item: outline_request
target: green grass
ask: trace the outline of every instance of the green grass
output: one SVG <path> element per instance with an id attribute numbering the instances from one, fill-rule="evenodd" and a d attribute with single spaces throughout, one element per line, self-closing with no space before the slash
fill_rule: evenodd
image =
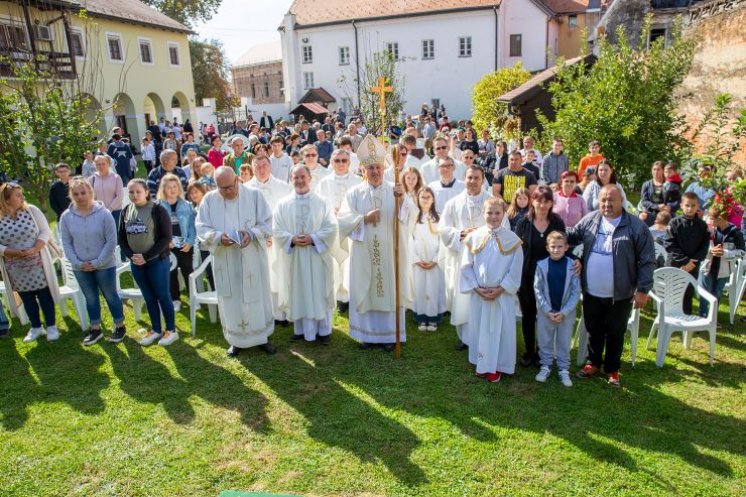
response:
<path id="1" fill-rule="evenodd" d="M 642 337 L 636 368 L 630 368 L 628 346 L 623 359 L 623 390 L 609 389 L 601 380 L 577 381 L 572 389 L 563 388 L 554 375 L 546 385 L 533 381 L 534 370 L 523 369 L 497 386 L 475 378 L 464 353 L 454 351 L 455 333 L 450 326 L 432 334 L 412 329 L 400 361 L 381 350 L 360 351 L 346 333 L 346 320 L 338 316 L 331 346 L 289 343 L 291 328 L 278 328 L 273 338 L 280 351 L 273 357 L 254 349 L 235 359 L 227 359 L 221 330 L 201 314 L 195 340 L 186 333 L 172 347 L 139 347 L 131 310 L 127 307 L 129 338 L 117 346 L 103 341 L 88 349 L 81 345 L 82 333 L 72 318 L 61 322 L 62 338 L 57 342 L 21 343 L 23 330 L 15 321 L 12 340 L 0 341 L 0 496 L 215 496 L 227 489 L 306 495 L 343 496 L 650 495 L 743 496 L 746 485 L 745 339 L 741 322 L 719 333 L 715 368 L 708 366 L 706 341 L 695 337 L 692 350 L 684 350 L 676 337 L 663 369 L 654 367 L 654 351 L 645 351 Z M 188 330 L 187 311 L 181 312 L 177 325 Z M 641 323 L 641 337 L 648 336 L 649 313 Z"/>

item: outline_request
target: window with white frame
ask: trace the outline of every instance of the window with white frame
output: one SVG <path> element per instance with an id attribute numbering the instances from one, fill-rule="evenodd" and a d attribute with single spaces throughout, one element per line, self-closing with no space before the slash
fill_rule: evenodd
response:
<path id="1" fill-rule="evenodd" d="M 70 37 L 72 45 L 70 50 L 71 54 L 77 57 L 85 57 L 85 47 L 82 30 L 78 29 L 72 29 L 70 33 Z"/>
<path id="2" fill-rule="evenodd" d="M 472 57 L 472 36 L 467 36 L 465 37 L 459 37 L 459 57 Z"/>
<path id="3" fill-rule="evenodd" d="M 302 63 L 307 64 L 309 64 L 313 62 L 313 56 L 312 47 L 309 45 L 303 45 L 302 48 Z"/>
<path id="4" fill-rule="evenodd" d="M 514 34 L 510 36 L 509 51 L 509 57 L 518 57 L 522 56 L 522 34 Z"/>
<path id="5" fill-rule="evenodd" d="M 434 40 L 422 40 L 422 60 L 430 60 L 434 59 Z"/>
<path id="6" fill-rule="evenodd" d="M 304 90 L 306 90 L 310 89 L 314 87 L 314 76 L 313 72 L 304 72 L 303 74 Z"/>
<path id="7" fill-rule="evenodd" d="M 398 42 L 389 42 L 391 43 L 386 43 L 386 51 L 390 53 L 395 61 L 399 61 L 399 49 Z"/>
<path id="8" fill-rule="evenodd" d="M 169 42 L 168 45 L 169 61 L 171 66 L 180 66 L 180 55 L 179 44 L 174 42 Z"/>
<path id="9" fill-rule="evenodd" d="M 345 47 L 339 47 L 339 65 L 349 65 L 350 63 L 350 50 L 348 46 L 343 46 Z"/>
<path id="10" fill-rule="evenodd" d="M 140 62 L 143 64 L 153 64 L 152 44 L 150 39 L 146 39 L 140 38 L 138 40 L 139 46 Z"/>
<path id="11" fill-rule="evenodd" d="M 115 62 L 123 62 L 124 60 L 121 36 L 117 34 L 106 34 L 109 57 L 110 61 Z"/>
<path id="12" fill-rule="evenodd" d="M 344 97 L 342 99 L 342 107 L 344 111 L 347 115 L 351 115 L 352 111 L 352 101 L 350 98 Z"/>
<path id="13" fill-rule="evenodd" d="M 20 24 L 16 24 L 9 20 L 6 19 L 1 21 L 0 26 L 0 49 L 4 50 L 21 51 L 29 50 L 28 38 L 25 29 Z"/>
<path id="14" fill-rule="evenodd" d="M 578 22 L 577 15 L 575 14 L 569 14 L 568 17 L 568 25 L 571 29 L 578 26 Z"/>

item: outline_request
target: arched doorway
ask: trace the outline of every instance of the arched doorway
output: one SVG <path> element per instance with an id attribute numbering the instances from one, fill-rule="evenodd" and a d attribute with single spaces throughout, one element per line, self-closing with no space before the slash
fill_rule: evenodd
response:
<path id="1" fill-rule="evenodd" d="M 85 117 L 86 121 L 95 125 L 97 132 L 96 138 L 103 137 L 106 133 L 106 124 L 104 118 L 104 113 L 100 103 L 95 97 L 87 93 L 83 93 L 79 96 L 85 107 Z"/>
<path id="2" fill-rule="evenodd" d="M 149 126 L 151 121 L 158 123 L 161 117 L 165 117 L 166 115 L 165 108 L 162 99 L 155 93 L 148 93 L 144 99 L 143 106 L 145 129 Z"/>
<path id="3" fill-rule="evenodd" d="M 130 137 L 132 143 L 136 143 L 132 140 L 138 140 L 138 123 L 134 104 L 131 98 L 126 93 L 119 93 L 114 97 L 112 110 L 114 118 L 113 126 L 122 128 L 124 135 Z"/>
<path id="4" fill-rule="evenodd" d="M 172 97 L 171 102 L 171 116 L 177 118 L 180 123 L 182 123 L 187 119 L 191 119 L 191 108 L 189 100 L 183 92 L 177 90 Z"/>

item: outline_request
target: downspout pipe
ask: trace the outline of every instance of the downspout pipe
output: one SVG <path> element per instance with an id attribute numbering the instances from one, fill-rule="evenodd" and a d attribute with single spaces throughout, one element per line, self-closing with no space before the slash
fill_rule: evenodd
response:
<path id="1" fill-rule="evenodd" d="M 493 4 L 493 9 L 495 20 L 495 50 L 494 69 L 496 72 L 499 68 L 499 38 L 498 23 L 499 25 L 498 18 L 498 6 L 495 4 Z"/>
<path id="2" fill-rule="evenodd" d="M 355 44 L 356 70 L 357 78 L 356 76 L 357 97 L 358 99 L 357 104 L 358 109 L 361 103 L 360 78 L 359 50 L 358 34 L 357 25 L 355 20 L 353 20 L 352 25 L 354 30 Z"/>

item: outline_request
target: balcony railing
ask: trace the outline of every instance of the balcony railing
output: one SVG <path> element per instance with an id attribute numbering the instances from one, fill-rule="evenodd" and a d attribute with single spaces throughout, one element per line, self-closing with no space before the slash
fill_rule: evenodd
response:
<path id="1" fill-rule="evenodd" d="M 14 49 L 0 49 L 0 76 L 11 77 L 14 75 L 16 68 L 24 64 L 32 64 L 38 72 L 63 79 L 76 79 L 76 70 L 70 53 L 44 50 L 37 50 L 37 54 L 36 59 L 30 51 L 22 50 L 15 50 Z"/>

